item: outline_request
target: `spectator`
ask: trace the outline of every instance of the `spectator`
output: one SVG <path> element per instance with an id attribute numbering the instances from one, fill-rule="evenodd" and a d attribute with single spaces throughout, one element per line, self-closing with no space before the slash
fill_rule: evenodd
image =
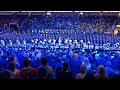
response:
<path id="1" fill-rule="evenodd" d="M 69 80 L 73 79 L 72 76 L 72 72 L 69 72 L 68 69 L 68 64 L 65 62 L 64 62 L 62 71 L 57 72 L 56 79 L 61 80 Z"/>
<path id="2" fill-rule="evenodd" d="M 73 77 L 75 77 L 77 73 L 80 73 L 80 69 L 79 69 L 81 64 L 82 64 L 81 60 L 78 58 L 78 54 L 76 53 L 75 53 L 73 58 L 70 60 L 70 64 L 71 72 L 73 73 Z"/>
<path id="3" fill-rule="evenodd" d="M 100 54 L 100 58 L 97 59 L 95 63 L 96 63 L 97 66 L 101 65 L 105 66 L 106 62 L 104 58 L 104 55 L 102 54 Z"/>
<path id="4" fill-rule="evenodd" d="M 107 79 L 106 71 L 104 66 L 103 65 L 99 65 L 98 68 L 97 74 L 95 75 L 95 79 Z"/>
<path id="5" fill-rule="evenodd" d="M 5 69 L 1 71 L 0 74 L 0 78 L 1 80 L 8 79 L 13 79 L 14 78 L 13 73 L 9 70 Z"/>
<path id="6" fill-rule="evenodd" d="M 110 73 L 115 73 L 115 72 L 111 67 L 111 63 L 112 62 L 108 61 L 106 63 L 106 71 L 107 77 L 109 77 Z"/>
<path id="7" fill-rule="evenodd" d="M 54 74 L 53 69 L 51 66 L 47 65 L 47 59 L 48 58 L 44 57 L 42 59 L 42 65 L 38 67 L 38 70 L 41 68 L 45 67 L 47 71 L 47 79 L 53 79 L 54 78 Z"/>
<path id="8" fill-rule="evenodd" d="M 15 79 L 20 79 L 20 75 L 18 74 L 20 74 L 20 70 L 18 69 L 16 69 L 15 64 L 15 62 L 9 62 L 8 69 L 13 72 L 14 78 Z"/>
<path id="9" fill-rule="evenodd" d="M 37 70 L 34 68 L 30 67 L 30 60 L 27 58 L 25 58 L 24 61 L 24 68 L 21 69 L 20 74 L 21 78 L 26 79 L 34 79 L 35 78 L 37 74 Z"/>
<path id="10" fill-rule="evenodd" d="M 118 65 L 119 60 L 118 56 L 119 58 L 119 54 L 117 52 L 114 57 L 114 58 L 111 59 L 112 68 L 115 70 L 116 69 Z"/>
<path id="11" fill-rule="evenodd" d="M 88 58 L 85 58 L 84 64 L 86 65 L 87 70 L 90 70 L 91 66 L 91 63 L 90 63 Z"/>
<path id="12" fill-rule="evenodd" d="M 88 72 L 93 74 L 94 76 L 97 72 L 97 67 L 95 63 L 94 62 L 91 66 L 91 68 L 92 69 L 88 70 Z"/>
<path id="13" fill-rule="evenodd" d="M 85 77 L 87 73 L 87 69 L 85 64 L 82 64 L 80 67 L 80 69 L 81 73 L 78 73 L 75 78 L 76 79 L 84 79 L 84 77 Z"/>
<path id="14" fill-rule="evenodd" d="M 44 67 L 42 67 L 38 69 L 37 79 L 42 79 L 46 80 L 47 78 L 47 69 Z"/>
<path id="15" fill-rule="evenodd" d="M 20 66 L 20 64 L 18 62 L 16 57 L 10 57 L 9 56 L 8 63 L 11 62 L 15 62 L 15 65 L 17 69 L 21 69 Z"/>

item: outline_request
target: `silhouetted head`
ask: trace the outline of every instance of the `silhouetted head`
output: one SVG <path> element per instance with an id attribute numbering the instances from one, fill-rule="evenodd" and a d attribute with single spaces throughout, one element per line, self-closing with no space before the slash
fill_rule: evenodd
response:
<path id="1" fill-rule="evenodd" d="M 96 70 L 97 68 L 96 64 L 94 62 L 91 66 L 92 71 L 93 70 Z"/>
<path id="2" fill-rule="evenodd" d="M 64 61 L 63 67 L 63 71 L 67 71 L 68 69 L 68 64 L 65 62 Z"/>
<path id="3" fill-rule="evenodd" d="M 43 56 L 42 61 L 43 66 L 47 65 L 47 59 L 48 58 L 44 57 Z"/>
<path id="4" fill-rule="evenodd" d="M 29 67 L 30 65 L 30 60 L 27 58 L 25 58 L 24 61 L 24 65 L 25 67 Z"/>
<path id="5" fill-rule="evenodd" d="M 101 77 L 106 77 L 106 71 L 104 66 L 103 65 L 99 65 L 98 68 L 98 76 Z"/>
<path id="6" fill-rule="evenodd" d="M 9 68 L 10 71 L 11 69 L 12 73 L 15 69 L 15 62 L 9 62 L 8 68 Z"/>

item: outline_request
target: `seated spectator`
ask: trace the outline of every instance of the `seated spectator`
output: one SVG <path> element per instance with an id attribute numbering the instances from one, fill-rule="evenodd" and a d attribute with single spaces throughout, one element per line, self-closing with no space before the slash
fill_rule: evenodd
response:
<path id="1" fill-rule="evenodd" d="M 38 70 L 41 68 L 45 67 L 47 71 L 47 79 L 53 79 L 54 78 L 54 74 L 53 69 L 51 66 L 47 65 L 47 59 L 48 58 L 44 57 L 42 59 L 42 65 L 38 67 Z"/>
<path id="2" fill-rule="evenodd" d="M 63 80 L 68 80 L 73 79 L 72 76 L 72 72 L 69 72 L 68 69 L 68 64 L 65 62 L 64 62 L 62 71 L 57 72 L 56 79 Z"/>
<path id="3" fill-rule="evenodd" d="M 99 65 L 98 68 L 97 74 L 95 75 L 95 79 L 107 79 L 106 71 L 104 66 L 103 65 Z"/>
<path id="4" fill-rule="evenodd" d="M 18 74 L 20 74 L 20 70 L 18 69 L 16 69 L 15 64 L 15 62 L 9 62 L 8 69 L 13 72 L 14 78 L 15 79 L 20 79 L 20 75 Z"/>
<path id="5" fill-rule="evenodd" d="M 34 79 L 35 78 L 37 74 L 37 70 L 34 68 L 30 67 L 30 60 L 27 58 L 25 58 L 24 61 L 24 68 L 21 69 L 20 74 L 21 78 L 24 79 Z"/>
<path id="6" fill-rule="evenodd" d="M 81 73 L 78 73 L 75 78 L 76 79 L 84 79 L 84 78 L 87 73 L 87 69 L 85 64 L 82 64 L 80 67 L 80 69 Z"/>

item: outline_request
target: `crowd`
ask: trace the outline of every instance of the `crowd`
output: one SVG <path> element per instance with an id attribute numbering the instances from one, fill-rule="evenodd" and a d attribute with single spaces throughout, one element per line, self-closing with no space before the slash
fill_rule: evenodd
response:
<path id="1" fill-rule="evenodd" d="M 65 15 L 59 14 L 61 15 L 50 15 L 52 16 L 44 15 L 35 15 L 27 16 L 23 15 L 9 16 L 0 16 L 0 27 L 4 29 L 8 29 L 9 23 L 10 22 L 16 22 L 18 26 L 18 27 L 17 31 L 9 33 L 9 32 L 0 35 L 0 40 L 4 40 L 0 42 L 0 79 L 47 79 L 45 80 L 52 79 L 58 79 L 56 80 L 63 79 L 69 80 L 72 79 L 119 79 L 120 77 L 120 53 L 116 51 L 105 51 L 103 52 L 98 50 L 88 51 L 84 50 L 84 48 L 76 49 L 67 48 L 67 49 L 62 48 L 58 48 L 58 49 L 47 47 L 49 48 L 29 48 L 17 47 L 13 48 L 11 42 L 14 43 L 15 47 L 18 43 L 24 45 L 25 45 L 29 43 L 33 44 L 40 44 L 44 46 L 45 46 L 46 43 L 50 43 L 50 47 L 52 42 L 57 41 L 57 43 L 61 42 L 65 44 L 67 43 L 63 41 L 69 40 L 67 41 L 72 40 L 72 44 L 76 44 L 73 41 L 77 40 L 78 43 L 82 42 L 81 41 L 85 43 L 95 45 L 93 44 L 98 44 L 98 46 L 108 43 L 112 46 L 116 43 L 120 43 L 120 38 L 119 36 L 107 35 L 103 32 L 113 32 L 113 31 L 112 27 L 119 23 L 119 17 L 115 16 L 111 16 L 81 15 Z M 9 45 L 10 43 L 11 47 L 9 47 L 8 43 Z"/>
<path id="2" fill-rule="evenodd" d="M 98 51 L 88 51 L 76 49 L 77 50 L 65 49 L 54 50 L 48 49 L 42 49 L 28 50 L 20 49 L 16 50 L 12 48 L 7 49 L 5 48 L 1 48 L 0 55 L 0 79 L 44 79 L 48 80 L 49 79 L 55 79 L 59 80 L 63 79 L 67 80 L 74 79 L 119 79 L 120 75 L 120 56 L 119 52 L 112 52 L 106 51 L 102 52 Z"/>

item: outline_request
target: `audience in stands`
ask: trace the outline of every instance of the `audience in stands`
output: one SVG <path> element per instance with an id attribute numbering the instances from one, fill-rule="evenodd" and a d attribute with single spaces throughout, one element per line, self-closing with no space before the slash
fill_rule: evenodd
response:
<path id="1" fill-rule="evenodd" d="M 87 45 L 89 41 L 91 45 L 98 45 L 110 43 L 110 46 L 112 46 L 116 43 L 120 43 L 120 37 L 118 36 L 113 37 L 113 36 L 105 34 L 104 32 L 113 32 L 113 28 L 111 31 L 112 26 L 114 26 L 120 22 L 120 18 L 117 16 L 107 16 L 109 15 L 104 16 L 90 15 L 92 16 L 86 15 L 64 15 L 60 14 L 62 15 L 55 15 L 51 16 L 45 15 L 33 15 L 29 16 L 23 15 L 18 15 L 13 20 L 12 16 L 8 16 L 0 15 L 0 32 L 3 32 L 0 36 L 0 75 L 0 79 L 42 79 L 46 80 L 51 79 L 65 80 L 76 79 L 109 79 L 107 78 L 114 79 L 120 79 L 120 53 L 118 52 L 103 52 L 98 50 L 98 51 L 94 48 L 95 51 L 85 51 L 82 43 L 82 47 L 79 48 L 81 49 L 76 49 L 80 44 L 81 46 L 81 41 L 79 40 L 83 40 L 84 44 Z M 10 31 L 8 27 L 11 21 L 14 22 L 18 21 L 18 29 L 20 29 L 16 32 L 17 29 L 14 28 Z M 62 42 L 60 46 L 58 44 L 54 45 L 53 41 L 59 42 L 60 37 Z M 71 40 L 71 43 L 66 43 L 63 41 L 67 40 Z M 57 47 L 65 47 L 63 48 L 58 48 L 60 49 L 53 48 L 57 46 Z M 77 44 L 73 41 L 78 40 Z M 11 44 L 9 40 L 13 41 L 12 42 L 12 46 Z M 67 50 L 65 50 L 67 46 L 69 46 Z M 37 48 L 38 46 L 43 49 L 41 49 Z M 17 40 L 21 42 L 18 44 Z M 106 47 L 108 49 L 109 49 L 107 45 Z M 1 41 L 2 40 L 4 40 L 4 42 Z M 75 51 L 73 49 L 75 47 Z M 51 40 L 51 42 L 48 41 Z"/>

